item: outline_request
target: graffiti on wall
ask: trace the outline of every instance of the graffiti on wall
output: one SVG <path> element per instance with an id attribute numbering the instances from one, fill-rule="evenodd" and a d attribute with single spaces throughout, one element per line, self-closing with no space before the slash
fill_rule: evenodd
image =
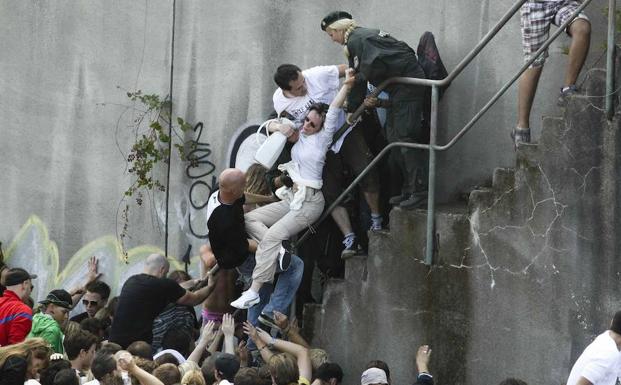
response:
<path id="1" fill-rule="evenodd" d="M 35 287 L 32 296 L 35 301 L 42 300 L 51 289 L 62 288 L 69 290 L 83 285 L 88 272 L 87 263 L 91 256 L 97 257 L 99 261 L 99 272 L 103 274 L 100 279 L 109 284 L 112 289 L 111 297 L 118 295 L 123 284 L 128 277 L 143 272 L 144 262 L 147 256 L 153 253 L 164 253 L 160 248 L 149 245 L 143 245 L 127 250 L 128 263 L 124 263 L 124 257 L 120 243 L 114 235 L 109 235 L 98 238 L 85 245 L 69 258 L 65 266 L 60 266 L 61 260 L 56 242 L 50 239 L 47 226 L 38 216 L 32 215 L 20 229 L 5 252 L 5 262 L 12 267 L 21 267 L 32 273 L 37 274 L 38 278 L 33 282 Z M 199 256 L 193 256 L 191 262 L 189 272 L 193 277 L 198 277 Z M 171 265 L 171 271 L 184 268 L 175 258 L 169 258 Z M 73 312 L 78 313 L 83 311 L 80 304 Z"/>

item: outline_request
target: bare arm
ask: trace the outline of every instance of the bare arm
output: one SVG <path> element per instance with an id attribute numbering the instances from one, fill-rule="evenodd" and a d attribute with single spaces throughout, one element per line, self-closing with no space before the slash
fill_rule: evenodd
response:
<path id="1" fill-rule="evenodd" d="M 330 104 L 330 108 L 341 108 L 344 103 L 355 80 L 354 71 L 353 69 L 347 69 L 345 73 L 346 77 L 344 82 L 336 96 Z"/>
<path id="2" fill-rule="evenodd" d="M 118 360 L 118 363 L 121 369 L 125 370 L 132 375 L 138 380 L 141 385 L 164 385 L 158 378 L 147 372 L 136 365 L 131 354 L 128 352 L 122 352 Z"/>
<path id="3" fill-rule="evenodd" d="M 223 319 L 221 329 L 224 335 L 224 344 L 223 351 L 224 353 L 235 354 L 234 329 L 235 331 L 234 321 L 233 317 L 228 313 L 223 315 Z"/>
<path id="4" fill-rule="evenodd" d="M 208 350 L 212 355 L 216 353 L 221 341 L 223 337 L 223 334 L 221 329 L 216 332 L 216 335 L 212 342 L 209 346 Z"/>
<path id="5" fill-rule="evenodd" d="M 102 274 L 98 272 L 98 260 L 95 256 L 91 256 L 88 261 L 88 272 L 86 281 L 83 286 L 73 289 L 70 293 L 72 297 L 72 301 L 74 306 L 78 303 L 86 291 L 86 286 L 90 283 L 96 281 Z"/>
<path id="6" fill-rule="evenodd" d="M 176 301 L 177 304 L 184 305 L 195 306 L 203 302 L 214 290 L 217 279 L 216 275 L 212 274 L 211 271 L 207 274 L 208 285 L 200 289 L 193 292 L 191 291 L 186 291 L 186 293 Z"/>
<path id="7" fill-rule="evenodd" d="M 214 328 L 215 324 L 211 319 L 203 328 L 200 336 L 195 348 L 190 355 L 187 360 L 192 361 L 199 365 L 200 359 L 207 348 L 209 344 L 215 337 Z"/>
<path id="8" fill-rule="evenodd" d="M 270 350 L 266 343 L 258 336 L 258 330 L 253 325 L 246 321 L 243 325 L 244 332 L 254 341 L 257 348 L 260 353 L 262 358 L 264 362 L 268 362 L 271 357 L 275 354 Z"/>
<path id="9" fill-rule="evenodd" d="M 576 385 L 593 385 L 589 380 L 584 377 L 580 377 Z"/>
<path id="10" fill-rule="evenodd" d="M 344 77 L 346 73 L 346 69 L 348 68 L 347 64 L 340 64 L 338 65 L 337 65 L 339 73 L 339 77 Z"/>
<path id="11" fill-rule="evenodd" d="M 248 238 L 248 251 L 253 253 L 256 252 L 258 245 L 257 241 L 256 241 L 252 239 Z"/>
<path id="12" fill-rule="evenodd" d="M 276 311 L 274 311 L 274 320 L 276 324 L 281 330 L 285 338 L 291 342 L 305 347 L 310 349 L 310 345 L 306 341 L 299 333 L 299 328 L 295 319 L 293 319 L 290 323 L 286 315 Z"/>
<path id="13" fill-rule="evenodd" d="M 423 345 L 419 347 L 416 356 L 416 362 L 418 373 L 426 373 L 431 374 L 428 367 L 431 351 L 428 345 Z"/>
<path id="14" fill-rule="evenodd" d="M 275 349 L 285 353 L 289 353 L 296 357 L 300 377 L 303 377 L 309 380 L 312 378 L 312 368 L 309 351 L 308 349 L 300 345 L 291 342 L 273 338 L 266 332 L 260 329 L 257 332 L 259 339 L 266 344 L 272 344 Z"/>

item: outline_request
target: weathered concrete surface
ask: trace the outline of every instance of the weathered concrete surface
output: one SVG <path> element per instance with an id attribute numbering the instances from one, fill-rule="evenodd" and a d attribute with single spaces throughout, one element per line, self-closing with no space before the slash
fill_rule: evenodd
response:
<path id="1" fill-rule="evenodd" d="M 173 1 L 21 1 L 1 0 L 0 27 L 2 34 L 0 66 L 0 112 L 2 119 L 0 147 L 0 238 L 7 244 L 32 214 L 39 216 L 49 227 L 52 240 L 57 241 L 63 263 L 89 241 L 120 231 L 118 207 L 124 190 L 131 183 L 124 160 L 133 134 L 127 128 L 136 114 L 124 91 L 140 89 L 148 93 L 170 94 L 170 64 L 174 64 L 172 93 L 175 113 L 192 122 L 204 121 L 206 127 L 200 142 L 210 143 L 209 164 L 203 164 L 204 178 L 186 178 L 183 163 L 174 157 L 170 207 L 170 254 L 182 255 L 190 243 L 195 251 L 203 241 L 195 235 L 204 233 L 203 212 L 190 208 L 190 199 L 200 206 L 209 189 L 197 187 L 192 198 L 188 190 L 198 179 L 210 185 L 226 162 L 225 155 L 231 135 L 240 126 L 261 121 L 271 111 L 272 74 L 277 65 L 289 61 L 304 67 L 346 61 L 341 49 L 319 29 L 319 21 L 328 12 L 338 8 L 350 10 L 361 25 L 380 27 L 415 46 L 424 30 L 434 31 L 447 68 L 453 68 L 511 5 L 512 1 L 399 0 L 395 1 L 325 1 L 245 0 L 232 2 L 176 1 L 174 37 L 174 61 L 171 53 Z M 494 167 L 511 165 L 513 157 L 507 135 L 515 120 L 515 88 L 511 90 L 452 152 L 440 155 L 438 199 L 446 202 L 489 177 Z M 457 131 L 521 64 L 519 21 L 516 16 L 473 64 L 451 86 L 441 104 L 440 141 Z M 156 194 L 143 209 L 132 207 L 128 247 L 150 244 L 163 248 L 163 194 Z M 554 103 L 562 71 L 544 71 L 533 113 L 534 137 L 539 135 L 538 116 L 556 111 Z M 604 0 L 595 0 L 588 13 L 593 21 L 592 51 L 586 68 L 601 58 L 601 44 L 605 39 Z M 566 57 L 560 51 L 569 43 L 566 37 L 553 45 L 547 67 L 563 68 Z M 482 148 L 479 135 L 484 135 L 489 146 Z M 191 220 L 195 231 L 188 229 Z"/>
<path id="2" fill-rule="evenodd" d="M 456 208 L 441 209 L 438 214 L 439 249 L 435 265 L 430 269 L 423 264 L 425 212 L 392 211 L 390 232 L 372 235 L 368 260 L 348 261 L 346 279 L 329 287 L 323 307 L 313 313 L 314 341 L 324 344 L 337 361 L 343 360 L 357 374 L 369 359 L 383 359 L 391 364 L 395 383 L 410 383 L 414 374 L 414 357 L 417 345 L 429 343 L 433 350 L 431 368 L 439 383 L 474 384 L 494 384 L 509 376 L 522 378 L 530 384 L 564 383 L 573 362 L 594 336 L 607 328 L 611 315 L 619 309 L 621 263 L 616 256 L 621 242 L 617 211 L 621 197 L 616 181 L 621 158 L 618 120 L 610 124 L 602 117 L 602 98 L 578 96 L 570 100 L 564 118 L 545 118 L 540 143 L 519 146 L 516 169 L 496 169 L 492 186 L 471 192 L 467 214 Z M 603 95 L 602 75 L 594 72 L 586 87 L 590 95 Z M 354 384 L 359 379 L 349 377 L 345 383 Z"/>

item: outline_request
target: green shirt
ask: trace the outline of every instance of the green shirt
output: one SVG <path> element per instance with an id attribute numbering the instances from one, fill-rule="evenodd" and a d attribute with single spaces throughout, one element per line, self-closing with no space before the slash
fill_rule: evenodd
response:
<path id="1" fill-rule="evenodd" d="M 57 321 L 52 318 L 50 314 L 36 313 L 33 317 L 31 330 L 27 337 L 40 337 L 47 341 L 51 346 L 55 353 L 64 353 L 63 343 L 64 335 Z"/>

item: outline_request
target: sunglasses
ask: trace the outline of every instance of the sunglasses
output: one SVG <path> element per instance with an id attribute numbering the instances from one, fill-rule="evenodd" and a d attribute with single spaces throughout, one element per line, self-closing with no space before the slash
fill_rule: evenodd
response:
<path id="1" fill-rule="evenodd" d="M 88 306 L 89 304 L 93 306 L 97 306 L 98 305 L 98 301 L 90 301 L 85 299 L 81 301 L 84 306 Z"/>

